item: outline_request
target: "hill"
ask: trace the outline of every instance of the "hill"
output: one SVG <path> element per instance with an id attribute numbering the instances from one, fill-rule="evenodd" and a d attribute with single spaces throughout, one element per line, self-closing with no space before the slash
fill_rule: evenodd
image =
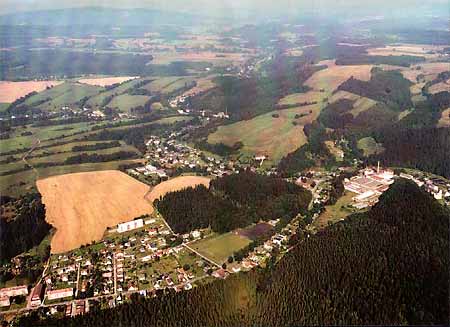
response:
<path id="1" fill-rule="evenodd" d="M 379 203 L 367 213 L 351 216 L 346 222 L 337 224 L 311 237 L 302 237 L 293 250 L 272 269 L 234 275 L 228 279 L 197 287 L 191 291 L 179 293 L 172 292 L 153 298 L 133 296 L 131 303 L 126 303 L 118 307 L 58 321 L 50 320 L 40 323 L 36 321 L 36 312 L 21 319 L 21 326 L 209 326 L 247 326 L 328 325 L 345 324 L 360 325 L 377 323 L 382 324 L 449 324 L 449 259 L 448 248 L 449 212 L 438 204 L 432 197 L 411 182 L 400 179 L 380 199 Z"/>

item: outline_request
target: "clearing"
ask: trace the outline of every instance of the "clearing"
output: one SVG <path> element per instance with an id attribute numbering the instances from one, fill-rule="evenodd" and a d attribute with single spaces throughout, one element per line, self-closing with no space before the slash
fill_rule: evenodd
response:
<path id="1" fill-rule="evenodd" d="M 79 79 L 78 81 L 79 83 L 91 85 L 105 87 L 103 86 L 108 86 L 119 83 L 122 83 L 126 81 L 138 78 L 137 76 L 124 76 L 120 77 L 111 77 L 95 78 L 91 78 Z"/>
<path id="2" fill-rule="evenodd" d="M 20 98 L 34 91 L 39 92 L 43 91 L 47 89 L 47 87 L 52 87 L 64 83 L 61 81 L 26 81 L 16 82 L 4 81 L 0 81 L 0 103 L 11 103 Z"/>
<path id="3" fill-rule="evenodd" d="M 221 126 L 213 133 L 209 135 L 208 142 L 212 144 L 221 143 L 231 146 L 238 142 L 242 142 L 243 146 L 240 150 L 241 153 L 248 156 L 259 155 L 269 155 L 269 162 L 276 163 L 287 154 L 296 150 L 308 141 L 303 131 L 304 124 L 310 123 L 316 119 L 320 111 L 320 105 L 317 104 L 281 110 L 273 111 L 256 117 L 250 120 L 237 122 L 229 125 Z M 278 115 L 277 119 L 272 115 Z"/>
<path id="4" fill-rule="evenodd" d="M 168 193 L 181 190 L 189 187 L 193 187 L 197 185 L 202 184 L 209 188 L 210 179 L 206 177 L 196 176 L 180 176 L 169 180 L 156 185 L 146 197 L 151 203 Z"/>
<path id="5" fill-rule="evenodd" d="M 233 255 L 233 253 L 243 248 L 249 244 L 250 240 L 246 237 L 240 235 L 234 232 L 230 232 L 223 234 L 206 238 L 193 243 L 189 244 L 190 247 L 197 251 L 201 254 L 215 262 L 221 264 L 227 260 L 229 256 Z"/>
<path id="6" fill-rule="evenodd" d="M 369 81 L 371 77 L 371 70 L 373 67 L 373 65 L 362 65 L 340 66 L 336 65 L 334 60 L 328 60 L 317 63 L 320 65 L 327 65 L 328 68 L 319 71 L 313 74 L 304 84 L 318 91 L 321 90 L 329 94 L 337 89 L 339 85 L 348 80 L 352 76 L 356 79 L 365 81 Z"/>
<path id="7" fill-rule="evenodd" d="M 119 171 L 102 171 L 62 175 L 43 179 L 37 181 L 37 187 L 42 196 L 42 200 L 46 207 L 46 220 L 56 228 L 56 232 L 51 242 L 51 253 L 62 253 L 101 239 L 107 227 L 130 220 L 141 215 L 153 213 L 153 207 L 144 197 L 148 190 L 148 186 Z"/>

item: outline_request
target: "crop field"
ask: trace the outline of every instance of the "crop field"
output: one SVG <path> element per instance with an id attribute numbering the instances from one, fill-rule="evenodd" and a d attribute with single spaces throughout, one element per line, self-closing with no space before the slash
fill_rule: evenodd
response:
<path id="1" fill-rule="evenodd" d="M 317 91 L 323 89 L 328 94 L 339 88 L 337 87 L 347 80 L 352 76 L 356 79 L 365 81 L 369 81 L 371 77 L 371 69 L 374 67 L 371 65 L 361 65 L 343 66 L 339 66 L 335 65 L 334 61 L 326 61 L 318 64 L 326 64 L 328 68 L 317 72 L 306 81 L 305 84 L 310 87 Z"/>
<path id="2" fill-rule="evenodd" d="M 438 127 L 450 127 L 450 108 L 447 109 L 442 112 L 442 113 L 441 117 L 438 122 Z"/>
<path id="3" fill-rule="evenodd" d="M 153 207 L 144 197 L 148 190 L 148 186 L 119 171 L 98 171 L 94 172 L 69 174 L 37 180 L 37 186 L 42 196 L 43 202 L 46 206 L 46 220 L 56 228 L 56 232 L 51 241 L 51 253 L 62 253 L 101 239 L 107 227 L 130 220 L 141 215 L 153 212 Z"/>
<path id="4" fill-rule="evenodd" d="M 126 112 L 130 111 L 133 108 L 140 106 L 144 106 L 145 104 L 150 98 L 149 96 L 139 95 L 135 95 L 123 94 L 113 98 L 112 100 L 107 106 L 111 108 Z"/>
<path id="5" fill-rule="evenodd" d="M 233 253 L 245 247 L 250 243 L 250 239 L 233 232 L 223 234 L 203 239 L 193 243 L 189 245 L 201 254 L 219 264 L 221 264 L 226 261 L 229 256 L 233 255 Z"/>
<path id="6" fill-rule="evenodd" d="M 424 45 L 416 44 L 399 44 L 397 45 L 390 45 L 380 48 L 372 48 L 367 51 L 369 55 L 386 56 L 399 56 L 403 55 L 412 56 L 418 56 L 423 57 L 427 59 L 435 59 L 443 56 L 435 52 L 440 51 L 445 47 L 441 46 Z"/>
<path id="7" fill-rule="evenodd" d="M 9 103 L 13 102 L 17 99 L 26 95 L 34 91 L 39 92 L 46 90 L 47 87 L 52 87 L 58 85 L 62 83 L 61 81 L 26 81 L 20 82 L 0 81 L 0 103 Z"/>
<path id="8" fill-rule="evenodd" d="M 109 77 L 95 78 L 91 78 L 79 79 L 78 81 L 79 83 L 91 85 L 98 86 L 102 87 L 112 85 L 118 83 L 122 83 L 126 81 L 138 78 L 139 77 L 133 76 L 122 76 L 120 77 Z"/>
<path id="9" fill-rule="evenodd" d="M 193 187 L 202 184 L 209 188 L 210 179 L 206 177 L 196 176 L 180 176 L 161 183 L 157 185 L 146 195 L 146 199 L 153 203 L 157 199 L 161 197 L 170 192 L 178 191 L 189 187 Z"/>
<path id="10" fill-rule="evenodd" d="M 290 109 L 274 111 L 256 117 L 250 120 L 237 122 L 236 123 L 219 127 L 216 132 L 209 135 L 208 142 L 212 144 L 223 142 L 222 143 L 231 146 L 238 142 L 242 142 L 243 146 L 240 150 L 241 153 L 248 156 L 259 155 L 269 155 L 269 162 L 276 163 L 283 157 L 289 153 L 294 151 L 307 142 L 307 139 L 303 131 L 303 125 L 310 123 L 316 119 L 320 111 L 320 105 L 309 105 Z M 271 115 L 278 115 L 277 119 Z"/>
<path id="11" fill-rule="evenodd" d="M 450 80 L 447 80 L 447 81 L 432 85 L 429 89 L 429 91 L 431 94 L 435 94 L 440 92 L 449 91 L 450 91 Z"/>
<path id="12" fill-rule="evenodd" d="M 324 99 L 327 95 L 323 92 L 313 91 L 308 91 L 310 92 L 302 93 L 297 93 L 291 94 L 281 99 L 278 103 L 280 105 L 291 105 L 308 102 L 316 102 L 320 104 Z"/>

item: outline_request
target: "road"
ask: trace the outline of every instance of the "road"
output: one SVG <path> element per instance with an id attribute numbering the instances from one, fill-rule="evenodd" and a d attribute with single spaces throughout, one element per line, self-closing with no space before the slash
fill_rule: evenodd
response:
<path id="1" fill-rule="evenodd" d="M 37 139 L 35 143 L 33 145 L 31 149 L 22 157 L 22 161 L 27 165 L 30 166 L 35 173 L 37 177 L 39 176 L 39 172 L 25 159 L 40 145 L 41 141 L 40 139 Z"/>

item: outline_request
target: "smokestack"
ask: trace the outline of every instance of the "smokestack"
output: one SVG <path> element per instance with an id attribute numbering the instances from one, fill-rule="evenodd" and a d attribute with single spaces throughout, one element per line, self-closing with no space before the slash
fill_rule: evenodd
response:
<path id="1" fill-rule="evenodd" d="M 381 172 L 380 171 L 380 161 L 378 161 L 377 168 L 377 173 Z"/>

